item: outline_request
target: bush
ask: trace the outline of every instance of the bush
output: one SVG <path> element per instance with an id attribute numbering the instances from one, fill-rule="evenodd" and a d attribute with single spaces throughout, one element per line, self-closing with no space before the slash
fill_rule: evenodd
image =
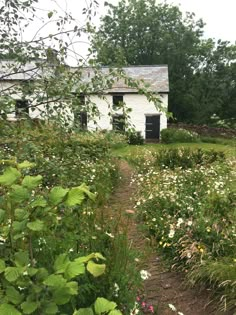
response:
<path id="1" fill-rule="evenodd" d="M 144 139 L 142 135 L 141 136 L 141 132 L 137 131 L 130 131 L 132 132 L 127 132 L 128 144 L 133 145 L 143 145 L 144 143 Z"/>
<path id="2" fill-rule="evenodd" d="M 176 129 L 168 128 L 170 129 L 165 129 L 161 130 L 161 140 L 162 142 L 167 144 L 169 143 L 173 143 L 184 142 L 182 143 L 188 142 L 192 143 L 193 142 L 199 142 L 199 136 L 197 133 L 188 131 L 189 130 L 181 129 Z"/>

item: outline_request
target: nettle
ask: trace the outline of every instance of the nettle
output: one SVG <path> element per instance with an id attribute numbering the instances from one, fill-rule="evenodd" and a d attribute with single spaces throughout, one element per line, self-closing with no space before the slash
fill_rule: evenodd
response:
<path id="1" fill-rule="evenodd" d="M 95 277 L 101 276 L 105 271 L 104 257 L 99 253 L 94 253 L 81 257 L 71 250 L 53 251 L 47 258 L 42 255 L 42 243 L 51 238 L 51 243 L 55 240 L 55 247 L 62 240 L 58 238 L 58 228 L 63 220 L 69 216 L 74 218 L 73 232 L 76 236 L 76 225 L 78 226 L 77 214 L 82 208 L 87 199 L 94 200 L 94 196 L 84 184 L 72 188 L 54 187 L 49 191 L 43 191 L 41 184 L 43 179 L 41 175 L 31 176 L 27 174 L 34 165 L 26 161 L 18 164 L 13 161 L 7 161 L 12 165 L 5 169 L 4 173 L 0 177 L 0 265 L 0 315 L 40 314 L 71 314 L 75 315 L 104 314 L 117 315 L 122 313 L 116 309 L 116 303 L 98 297 L 92 307 L 76 310 L 79 288 L 78 279 L 87 273 Z M 64 232 L 64 239 L 67 235 L 65 227 Z M 71 246 L 70 241 L 67 246 Z"/>

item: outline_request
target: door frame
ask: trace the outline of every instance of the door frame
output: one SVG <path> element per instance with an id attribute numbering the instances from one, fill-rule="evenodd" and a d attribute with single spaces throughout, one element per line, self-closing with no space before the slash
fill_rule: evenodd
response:
<path id="1" fill-rule="evenodd" d="M 161 127 L 160 129 L 161 123 L 161 114 L 159 113 L 151 114 L 147 113 L 149 114 L 145 114 L 145 140 L 160 140 L 160 135 Z M 156 138 L 147 138 L 147 121 L 146 123 L 147 117 L 159 117 L 159 126 L 158 137 Z"/>

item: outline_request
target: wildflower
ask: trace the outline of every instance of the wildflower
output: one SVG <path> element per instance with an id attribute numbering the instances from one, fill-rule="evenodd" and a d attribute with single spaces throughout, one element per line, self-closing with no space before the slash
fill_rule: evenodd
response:
<path id="1" fill-rule="evenodd" d="M 168 304 L 169 307 L 172 311 L 176 312 L 177 311 L 176 307 L 172 304 Z"/>
<path id="2" fill-rule="evenodd" d="M 173 238 L 175 234 L 175 230 L 171 229 L 168 235 L 170 237 L 168 238 Z"/>
<path id="3" fill-rule="evenodd" d="M 152 313 L 154 313 L 154 308 L 151 304 L 148 308 L 148 310 Z"/>
<path id="4" fill-rule="evenodd" d="M 151 275 L 148 271 L 144 270 L 142 270 L 140 271 L 140 275 L 142 279 L 143 280 L 147 280 L 150 276 L 151 278 Z"/>
<path id="5" fill-rule="evenodd" d="M 177 224 L 177 228 L 178 227 L 184 222 L 182 218 L 178 218 Z"/>
<path id="6" fill-rule="evenodd" d="M 110 233 L 106 232 L 104 233 L 110 237 L 110 238 L 114 238 L 114 235 Z"/>

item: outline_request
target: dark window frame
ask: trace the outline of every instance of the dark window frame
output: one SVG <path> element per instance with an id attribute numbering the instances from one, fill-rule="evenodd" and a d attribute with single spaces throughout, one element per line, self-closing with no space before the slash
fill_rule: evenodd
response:
<path id="1" fill-rule="evenodd" d="M 113 94 L 112 97 L 112 108 L 115 110 L 120 108 L 121 107 L 121 103 L 124 103 L 124 95 L 122 94 Z"/>
<path id="2" fill-rule="evenodd" d="M 21 118 L 27 116 L 29 116 L 29 101 L 25 99 L 16 99 L 15 102 L 15 117 L 17 118 Z"/>
<path id="3" fill-rule="evenodd" d="M 125 115 L 123 114 L 117 114 L 112 116 L 112 130 L 114 131 L 121 132 L 125 132 Z M 121 127 L 118 126 L 120 125 Z"/>

